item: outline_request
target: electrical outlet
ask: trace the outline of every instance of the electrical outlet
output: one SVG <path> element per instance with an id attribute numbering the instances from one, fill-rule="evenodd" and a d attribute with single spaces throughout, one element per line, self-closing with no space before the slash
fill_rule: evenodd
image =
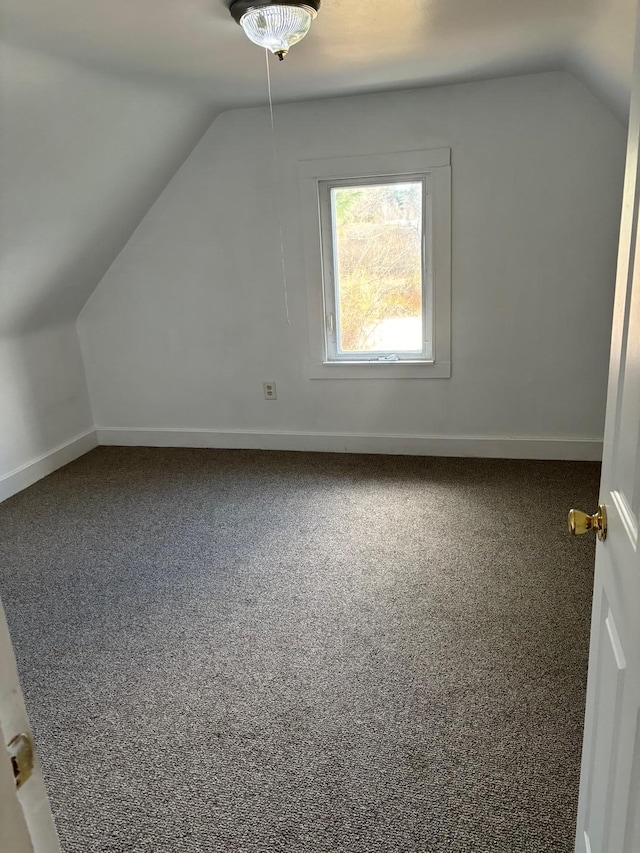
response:
<path id="1" fill-rule="evenodd" d="M 277 400 L 277 388 L 275 382 L 264 382 L 263 386 L 264 392 L 264 396 L 265 400 Z"/>

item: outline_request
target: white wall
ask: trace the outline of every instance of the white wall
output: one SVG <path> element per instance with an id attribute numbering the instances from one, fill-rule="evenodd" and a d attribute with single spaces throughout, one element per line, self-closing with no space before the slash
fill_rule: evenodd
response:
<path id="1" fill-rule="evenodd" d="M 75 324 L 67 323 L 12 335 L 0 334 L 0 501 L 49 471 L 49 467 L 38 467 L 33 477 L 20 471 L 60 446 L 72 443 L 94 429 Z M 62 463 L 92 447 L 92 442 L 80 439 L 76 451 L 72 446 L 69 456 L 62 454 Z"/>
<path id="2" fill-rule="evenodd" d="M 587 457 L 602 436 L 612 301 L 626 134 L 622 124 L 572 76 L 554 73 L 455 86 L 283 106 L 275 109 L 280 175 L 277 187 L 273 180 L 268 112 L 258 108 L 221 114 L 162 195 L 97 288 L 80 317 L 79 329 L 96 423 L 106 441 L 389 449 L 412 449 L 411 441 L 301 438 L 290 433 L 426 436 L 550 440 L 548 455 L 582 455 L 577 444 L 559 451 L 553 441 L 584 439 Z M 451 380 L 309 380 L 304 271 L 296 161 L 304 159 L 439 147 L 452 148 L 453 188 L 453 374 Z M 277 215 L 278 201 L 282 204 L 292 323 L 288 327 L 284 317 Z M 161 435 L 158 429 L 221 431 L 220 436 Z M 263 401 L 262 380 L 278 381 L 278 402 Z M 243 433 L 288 433 L 280 438 L 261 438 Z M 476 453 L 477 442 L 457 445 Z"/>
<path id="3" fill-rule="evenodd" d="M 207 107 L 179 95 L 133 85 L 33 51 L 2 43 L 0 53 L 0 497 L 5 496 L 1 485 L 6 476 L 94 426 L 74 321 L 84 303 L 139 222 L 202 133 L 211 116 Z"/>

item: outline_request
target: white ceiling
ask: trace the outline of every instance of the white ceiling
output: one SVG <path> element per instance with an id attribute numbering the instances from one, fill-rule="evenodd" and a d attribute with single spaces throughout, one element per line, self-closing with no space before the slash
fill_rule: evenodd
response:
<path id="1" fill-rule="evenodd" d="M 293 49 L 286 62 L 274 69 L 274 93 L 277 100 L 291 100 L 466 80 L 565 67 L 580 76 L 624 117 L 628 100 L 636 0 L 325 0 L 308 39 Z M 179 86 L 221 109 L 264 102 L 265 91 L 264 57 L 260 49 L 248 42 L 228 11 L 229 0 L 0 0 L 5 36 L 15 42 L 36 47 L 127 76 Z"/>

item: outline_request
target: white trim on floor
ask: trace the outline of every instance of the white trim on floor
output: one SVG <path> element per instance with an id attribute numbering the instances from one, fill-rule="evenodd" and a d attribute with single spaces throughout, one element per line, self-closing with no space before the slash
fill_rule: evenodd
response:
<path id="1" fill-rule="evenodd" d="M 0 477 L 0 503 L 88 452 L 99 445 L 95 429 L 91 429 L 67 442 L 56 447 L 35 459 Z"/>
<path id="2" fill-rule="evenodd" d="M 376 454 L 552 460 L 597 461 L 602 460 L 602 439 L 570 439 L 493 437 L 397 435 L 386 434 L 326 433 L 239 430 L 229 431 L 113 427 L 98 427 L 98 444 L 116 446 L 207 448 L 230 449 L 249 449 Z"/>

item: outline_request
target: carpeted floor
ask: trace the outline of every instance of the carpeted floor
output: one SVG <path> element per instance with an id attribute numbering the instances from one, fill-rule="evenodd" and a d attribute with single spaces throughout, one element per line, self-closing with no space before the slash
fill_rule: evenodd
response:
<path id="1" fill-rule="evenodd" d="M 573 845 L 584 701 L 594 542 L 570 539 L 565 531 L 566 511 L 573 505 L 586 509 L 596 506 L 599 466 L 580 463 L 550 463 L 213 451 L 100 448 L 0 506 L 0 591 L 8 616 L 64 853 L 571 853 Z"/>

